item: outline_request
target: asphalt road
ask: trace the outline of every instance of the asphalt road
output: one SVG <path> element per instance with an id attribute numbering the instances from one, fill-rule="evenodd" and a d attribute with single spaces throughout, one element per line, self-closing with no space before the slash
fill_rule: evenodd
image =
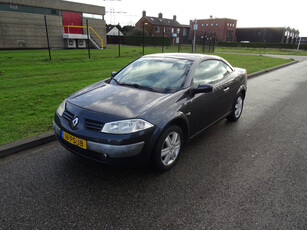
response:
<path id="1" fill-rule="evenodd" d="M 294 65 L 249 80 L 247 96 L 242 117 L 235 123 L 230 123 L 225 120 L 210 128 L 187 146 L 175 168 L 168 172 L 161 174 L 154 171 L 149 167 L 127 168 L 116 168 L 104 167 L 96 163 L 82 160 L 65 150 L 56 142 L 51 143 L 0 159 L 0 229 L 307 229 L 307 97 L 307 60 Z"/>

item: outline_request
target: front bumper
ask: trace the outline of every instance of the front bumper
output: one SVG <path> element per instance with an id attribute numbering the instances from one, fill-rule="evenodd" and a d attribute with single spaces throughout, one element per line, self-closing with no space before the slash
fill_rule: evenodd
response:
<path id="1" fill-rule="evenodd" d="M 112 145 L 91 141 L 87 141 L 87 148 L 89 151 L 96 152 L 102 154 L 106 159 L 107 157 L 114 158 L 122 158 L 135 156 L 141 153 L 143 149 L 144 143 L 144 141 L 138 143 L 123 145 Z M 61 139 L 62 135 L 60 127 L 53 121 L 53 126 L 56 136 L 57 134 L 58 139 Z M 65 142 L 65 140 L 61 140 L 61 142 Z"/>

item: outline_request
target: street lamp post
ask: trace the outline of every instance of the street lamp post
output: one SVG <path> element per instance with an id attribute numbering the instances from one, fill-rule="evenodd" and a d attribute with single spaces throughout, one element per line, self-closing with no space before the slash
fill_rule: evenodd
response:
<path id="1" fill-rule="evenodd" d="M 162 53 L 164 53 L 164 44 L 165 30 L 165 26 L 163 29 L 163 33 L 162 37 L 163 35 L 162 40 Z"/>
<path id="2" fill-rule="evenodd" d="M 144 23 L 143 26 L 143 54 L 144 56 L 144 52 L 145 40 L 145 25 L 149 24 L 148 23 Z"/>
<path id="3" fill-rule="evenodd" d="M 192 51 L 194 54 L 195 50 L 196 36 L 196 32 L 198 28 L 197 22 L 196 18 L 194 21 L 193 30 L 193 38 Z"/>

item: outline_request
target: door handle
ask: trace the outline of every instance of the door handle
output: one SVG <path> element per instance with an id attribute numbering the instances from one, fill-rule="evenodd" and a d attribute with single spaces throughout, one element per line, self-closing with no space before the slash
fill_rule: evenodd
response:
<path id="1" fill-rule="evenodd" d="M 229 91 L 229 89 L 231 88 L 227 87 L 222 90 L 225 92 Z"/>

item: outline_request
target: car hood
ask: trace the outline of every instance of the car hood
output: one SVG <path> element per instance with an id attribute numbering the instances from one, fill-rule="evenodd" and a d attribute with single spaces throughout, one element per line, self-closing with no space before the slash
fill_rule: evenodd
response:
<path id="1" fill-rule="evenodd" d="M 97 112 L 112 115 L 115 117 L 125 119 L 133 118 L 137 117 L 142 114 L 147 110 L 163 102 L 170 94 L 165 94 L 129 87 L 102 83 L 100 84 L 96 84 L 83 89 L 70 96 L 68 99 L 69 102 L 79 107 L 80 107 Z"/>

